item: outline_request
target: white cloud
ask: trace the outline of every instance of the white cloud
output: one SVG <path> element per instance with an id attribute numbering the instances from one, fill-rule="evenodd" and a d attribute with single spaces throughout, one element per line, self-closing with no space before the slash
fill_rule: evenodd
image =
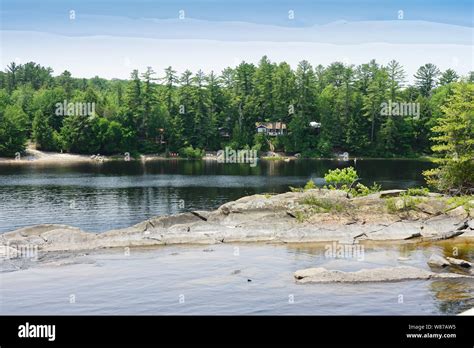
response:
<path id="1" fill-rule="evenodd" d="M 441 69 L 453 68 L 461 75 L 473 70 L 473 55 L 472 28 L 435 23 L 410 21 L 358 22 L 349 23 L 340 21 L 326 25 L 307 28 L 289 28 L 234 22 L 210 22 L 191 20 L 178 31 L 178 20 L 157 21 L 163 30 L 155 33 L 152 38 L 117 36 L 127 31 L 117 32 L 112 36 L 65 36 L 47 33 L 22 31 L 2 31 L 2 67 L 12 60 L 33 61 L 53 68 L 57 74 L 67 69 L 75 76 L 82 77 L 98 76 L 109 78 L 128 78 L 132 68 L 143 70 L 149 65 L 161 73 L 164 68 L 170 65 L 181 72 L 187 69 L 194 71 L 201 69 L 208 72 L 212 70 L 219 72 L 227 66 L 235 66 L 237 61 L 243 60 L 255 63 L 264 55 L 277 62 L 285 61 L 294 67 L 304 58 L 314 65 L 321 64 L 326 65 L 337 60 L 352 64 L 365 63 L 374 58 L 383 65 L 394 58 L 404 65 L 409 79 L 420 66 L 429 62 L 437 65 Z M 192 39 L 184 39 L 191 32 L 195 32 Z M 143 32 L 144 36 L 151 31 L 152 27 Z M 140 23 L 155 22 L 143 19 Z M 214 38 L 204 40 L 198 37 Z"/>

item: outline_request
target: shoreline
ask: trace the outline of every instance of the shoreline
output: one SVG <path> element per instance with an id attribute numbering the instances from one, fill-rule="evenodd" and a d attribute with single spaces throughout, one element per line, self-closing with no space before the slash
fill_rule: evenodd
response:
<path id="1" fill-rule="evenodd" d="M 321 189 L 312 189 L 302 192 L 290 192 L 274 195 L 257 194 L 226 203 L 212 211 L 198 211 L 154 217 L 129 227 L 97 233 L 85 231 L 73 226 L 51 224 L 35 225 L 0 234 L 0 244 L 3 248 L 3 253 L 25 246 L 35 247 L 40 251 L 70 251 L 180 244 L 208 244 L 259 242 L 264 243 L 337 243 L 354 245 L 363 242 L 387 242 L 420 243 L 441 241 L 454 238 L 469 241 L 474 241 L 474 197 L 467 205 L 451 206 L 448 197 L 438 194 L 430 194 L 426 196 L 409 197 L 416 203 L 407 208 L 392 210 L 407 199 L 400 196 L 405 190 L 390 190 L 359 197 L 350 198 L 345 191 Z"/>
<path id="2" fill-rule="evenodd" d="M 60 165 L 69 164 L 92 163 L 100 163 L 113 161 L 124 162 L 142 162 L 164 160 L 189 160 L 212 161 L 217 161 L 217 156 L 205 156 L 199 159 L 190 159 L 183 157 L 167 157 L 162 155 L 150 154 L 141 154 L 137 157 L 126 160 L 124 155 L 99 155 L 99 157 L 95 154 L 89 155 L 68 153 L 48 152 L 37 150 L 30 147 L 25 151 L 26 155 L 15 158 L 0 157 L 0 165 L 5 164 L 37 164 Z M 420 157 L 395 158 L 363 157 L 349 157 L 347 161 L 337 157 L 313 157 L 307 158 L 291 156 L 261 156 L 258 160 L 265 161 L 269 161 L 286 162 L 302 160 L 327 160 L 339 162 L 349 162 L 369 160 L 404 160 L 423 161 L 430 162 L 433 158 L 424 156 Z"/>

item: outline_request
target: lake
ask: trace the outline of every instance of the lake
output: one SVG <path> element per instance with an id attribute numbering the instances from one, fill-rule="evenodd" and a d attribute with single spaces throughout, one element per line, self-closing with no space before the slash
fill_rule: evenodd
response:
<path id="1" fill-rule="evenodd" d="M 244 314 L 265 315 L 271 314 L 344 315 L 425 315 L 446 314 L 453 315 L 474 307 L 474 281 L 467 279 L 410 280 L 404 282 L 303 284 L 296 284 L 292 275 L 296 270 L 311 267 L 354 271 L 363 268 L 409 266 L 430 269 L 426 262 L 432 253 L 449 256 L 455 246 L 461 258 L 473 261 L 474 249 L 472 244 L 446 242 L 435 245 L 395 244 L 365 245 L 363 258 L 334 258 L 325 256 L 325 244 L 293 244 L 284 245 L 241 243 L 200 246 L 180 245 L 149 248 L 131 248 L 127 254 L 123 249 L 100 250 L 82 255 L 68 263 L 41 264 L 36 267 L 0 273 L 1 314 L 52 314 L 59 315 L 82 314 L 144 314 L 148 315 L 177 314 L 189 315 Z M 405 261 L 397 260 L 401 255 Z"/>
<path id="2" fill-rule="evenodd" d="M 400 243 L 366 245 L 363 260 L 327 258 L 324 244 L 294 244 L 240 243 L 213 245 L 178 245 L 147 248 L 132 248 L 125 253 L 121 248 L 93 251 L 65 256 L 52 254 L 49 265 L 42 263 L 31 265 L 6 261 L 0 264 L 0 314 L 342 314 L 457 314 L 474 306 L 474 283 L 470 280 L 426 280 L 357 284 L 296 284 L 293 277 L 295 270 L 311 267 L 323 267 L 347 271 L 378 267 L 411 266 L 428 269 L 427 261 L 432 253 L 450 256 L 454 247 L 459 249 L 459 258 L 474 261 L 474 249 L 472 243 L 450 242 L 426 245 Z M 20 164 L 0 165 L 0 232 L 6 232 L 23 226 L 45 223 L 63 223 L 98 232 L 129 226 L 154 216 L 199 209 L 213 209 L 228 201 L 256 193 L 276 193 L 288 191 L 289 186 L 303 186 L 310 178 L 323 185 L 323 175 L 330 169 L 347 166 L 355 163 L 326 160 L 300 160 L 288 162 L 260 161 L 256 167 L 240 164 L 223 164 L 211 161 L 157 160 L 146 162 L 114 162 L 60 165 Z M 419 186 L 424 184 L 421 172 L 432 166 L 429 162 L 410 160 L 358 160 L 356 166 L 363 183 L 370 184 L 375 181 L 386 189 Z"/>
<path id="3" fill-rule="evenodd" d="M 212 210 L 226 202 L 257 193 L 280 193 L 288 191 L 290 186 L 302 186 L 311 179 L 322 185 L 324 173 L 338 167 L 354 166 L 365 184 L 379 183 L 385 189 L 421 186 L 424 182 L 421 172 L 433 166 L 430 162 L 415 160 L 358 160 L 356 166 L 353 161 L 346 162 L 333 160 L 304 160 L 288 161 L 259 161 L 255 168 L 245 164 L 227 164 L 214 161 L 160 160 L 143 162 L 137 161 L 114 161 L 102 163 L 58 164 L 0 164 L 0 233 L 30 225 L 49 223 L 66 224 L 97 232 L 130 226 L 154 216 L 178 213 L 193 210 Z"/>

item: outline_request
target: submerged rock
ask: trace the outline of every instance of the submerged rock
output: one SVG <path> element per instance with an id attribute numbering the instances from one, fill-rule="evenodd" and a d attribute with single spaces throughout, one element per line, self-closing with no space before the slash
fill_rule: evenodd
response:
<path id="1" fill-rule="evenodd" d="M 473 264 L 472 263 L 465 260 L 448 257 L 446 258 L 449 263 L 454 265 L 466 268 L 471 268 Z"/>
<path id="2" fill-rule="evenodd" d="M 446 267 L 450 265 L 450 262 L 445 258 L 441 256 L 434 254 L 432 254 L 429 259 L 427 263 L 431 266 L 440 267 Z"/>
<path id="3" fill-rule="evenodd" d="M 347 272 L 335 270 L 328 270 L 322 267 L 299 270 L 294 273 L 294 277 L 298 283 L 321 283 L 334 282 L 343 283 L 366 282 L 381 282 L 396 281 L 417 280 L 443 278 L 463 278 L 474 279 L 474 277 L 470 276 L 453 273 L 437 273 L 413 267 L 404 266 L 394 267 L 368 269 L 363 269 L 353 272 Z"/>

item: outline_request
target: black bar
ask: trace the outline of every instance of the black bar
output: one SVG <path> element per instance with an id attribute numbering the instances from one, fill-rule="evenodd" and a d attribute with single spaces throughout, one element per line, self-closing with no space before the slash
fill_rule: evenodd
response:
<path id="1" fill-rule="evenodd" d="M 124 344 L 134 346 L 149 344 L 160 346 L 179 345 L 223 345 L 236 344 L 240 346 L 255 344 L 259 345 L 312 346 L 316 344 L 328 346 L 342 345 L 347 346 L 360 346 L 375 345 L 380 346 L 395 345 L 436 346 L 440 345 L 452 347 L 462 346 L 473 347 L 474 339 L 474 318 L 466 316 L 317 316 L 1 316 L 0 321 L 0 348 L 23 346 L 94 345 Z M 48 341 L 48 337 L 36 338 L 19 338 L 19 327 L 28 323 L 38 325 L 55 325 L 55 341 Z M 457 337 L 441 337 L 408 338 L 406 334 L 455 334 Z"/>

